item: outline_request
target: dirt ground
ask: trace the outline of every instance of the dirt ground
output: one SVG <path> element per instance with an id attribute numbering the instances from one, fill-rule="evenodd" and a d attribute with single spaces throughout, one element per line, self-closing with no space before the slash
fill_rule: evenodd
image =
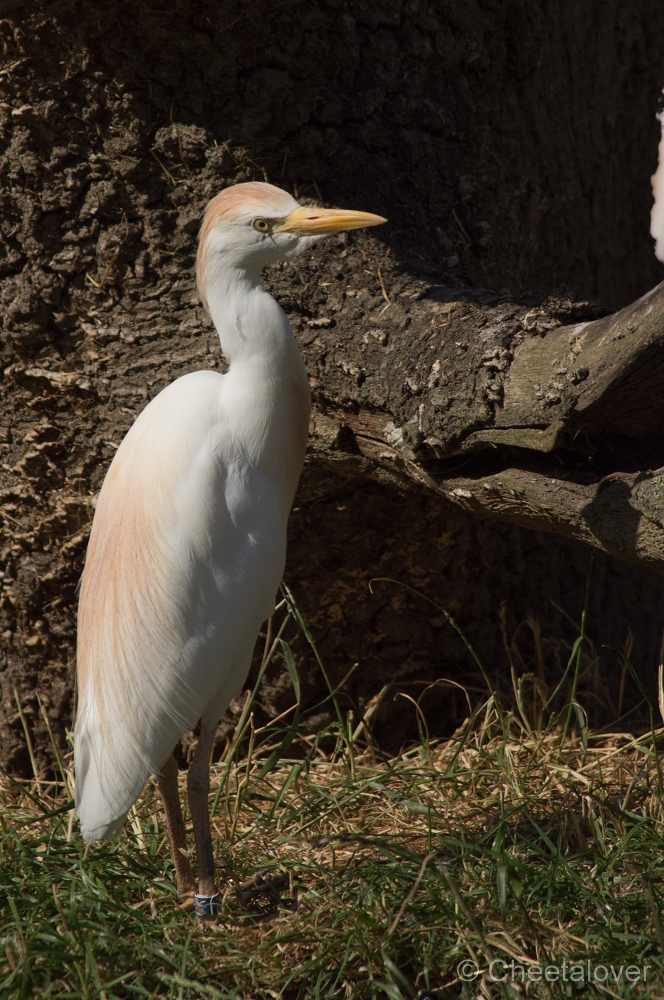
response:
<path id="1" fill-rule="evenodd" d="M 413 595 L 367 586 L 373 576 L 392 576 L 414 585 L 456 614 L 500 684 L 509 686 L 500 625 L 501 603 L 527 667 L 541 658 L 549 672 L 564 664 L 581 610 L 590 553 L 579 545 L 468 518 L 439 499 L 344 468 L 344 441 L 324 423 L 325 400 L 343 398 L 344 379 L 363 377 L 353 369 L 358 331 L 387 296 L 401 304 L 374 336 L 396 339 L 432 275 L 459 298 L 484 287 L 478 308 L 494 309 L 532 291 L 571 290 L 611 308 L 629 301 L 661 278 L 647 231 L 657 138 L 655 117 L 664 20 L 658 4 L 549 5 L 444 3 L 435 10 L 417 0 L 160 4 L 110 2 L 101 11 L 71 0 L 42 5 L 4 1 L 0 6 L 0 317 L 2 321 L 0 415 L 2 547 L 0 759 L 18 773 L 29 770 L 19 705 L 43 765 L 50 759 L 50 744 L 37 693 L 61 747 L 72 720 L 76 592 L 97 490 L 122 436 L 145 403 L 176 376 L 198 368 L 223 368 L 217 340 L 196 295 L 193 274 L 195 239 L 205 201 L 228 183 L 266 178 L 306 198 L 383 213 L 392 223 L 375 234 L 335 238 L 305 261 L 272 269 L 267 282 L 291 318 L 311 375 L 318 412 L 307 468 L 291 522 L 287 577 L 336 680 L 358 662 L 347 692 L 359 710 L 386 681 L 423 682 L 449 675 L 476 683 L 466 652 L 440 615 Z M 631 629 L 638 665 L 657 662 L 664 581 L 598 555 L 591 593 L 591 633 L 599 647 L 622 647 Z M 618 710 L 618 654 L 601 650 L 585 684 L 601 719 Z M 416 733 L 414 714 L 389 699 L 376 725 L 391 749 Z M 438 689 L 426 705 L 434 732 L 460 722 L 465 705 Z M 301 639 L 294 642 L 308 705 L 319 696 L 322 684 Z M 264 712 L 275 714 L 287 704 L 291 691 L 278 671 L 263 692 Z"/>

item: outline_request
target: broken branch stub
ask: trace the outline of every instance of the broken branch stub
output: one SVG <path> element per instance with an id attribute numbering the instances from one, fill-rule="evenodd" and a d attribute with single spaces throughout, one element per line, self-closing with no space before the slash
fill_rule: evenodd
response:
<path id="1" fill-rule="evenodd" d="M 496 409 L 493 427 L 469 435 L 464 442 L 464 449 L 481 444 L 505 444 L 548 452 L 560 445 L 564 438 L 577 434 L 616 433 L 637 438 L 659 432 L 664 425 L 664 283 L 621 311 L 597 320 L 559 328 L 523 341 L 516 347 L 511 365 L 505 379 L 502 405 Z"/>
<path id="2" fill-rule="evenodd" d="M 385 472 L 424 484 L 466 510 L 517 525 L 564 535 L 589 544 L 625 560 L 664 574 L 664 292 L 664 283 L 621 311 L 607 317 L 528 334 L 517 333 L 502 352 L 501 392 L 488 408 L 486 385 L 478 377 L 469 388 L 466 409 L 478 413 L 478 396 L 484 405 L 483 418 L 465 433 L 450 434 L 450 425 L 458 426 L 454 405 L 441 413 L 430 403 L 435 391 L 420 394 L 420 442 L 411 421 L 399 429 L 389 415 L 361 410 L 335 414 L 352 430 L 360 453 Z"/>

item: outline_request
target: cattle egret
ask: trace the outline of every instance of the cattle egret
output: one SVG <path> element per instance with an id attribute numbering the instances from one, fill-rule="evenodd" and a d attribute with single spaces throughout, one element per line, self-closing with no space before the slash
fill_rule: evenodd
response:
<path id="1" fill-rule="evenodd" d="M 85 841 L 108 839 L 119 830 L 150 774 L 156 774 L 164 805 L 179 895 L 204 916 L 219 911 L 208 807 L 211 756 L 217 723 L 246 680 L 259 627 L 272 614 L 284 567 L 287 521 L 304 460 L 310 411 L 310 393 L 306 371 L 286 315 L 261 284 L 262 267 L 294 256 L 325 234 L 380 224 L 387 220 L 369 213 L 300 206 L 289 194 L 267 183 L 244 183 L 224 190 L 208 204 L 200 232 L 197 266 L 198 290 L 215 326 L 230 369 L 224 374 L 202 370 L 179 378 L 156 396 L 138 417 L 115 454 L 99 494 L 80 589 L 77 662 L 78 708 L 75 730 L 76 807 Z M 200 721 L 200 736 L 188 774 L 188 796 L 196 849 L 198 893 L 188 856 L 173 750 L 180 736 Z"/>

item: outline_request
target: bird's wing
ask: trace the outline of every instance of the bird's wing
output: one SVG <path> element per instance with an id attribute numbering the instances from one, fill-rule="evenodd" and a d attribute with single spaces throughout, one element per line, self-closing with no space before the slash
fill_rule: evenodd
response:
<path id="1" fill-rule="evenodd" d="M 223 377 L 207 371 L 182 377 L 158 395 L 140 415 L 116 453 L 98 499 L 81 586 L 78 627 L 78 708 L 75 732 L 76 799 L 83 835 L 91 840 L 114 834 L 151 773 L 160 769 L 180 735 L 194 726 L 214 693 L 230 700 L 244 679 L 257 630 L 271 609 L 249 607 L 245 625 L 222 629 L 225 645 L 221 654 L 217 608 L 238 587 L 232 575 L 243 554 L 232 547 L 233 519 L 228 513 L 227 464 L 219 450 L 218 403 Z"/>

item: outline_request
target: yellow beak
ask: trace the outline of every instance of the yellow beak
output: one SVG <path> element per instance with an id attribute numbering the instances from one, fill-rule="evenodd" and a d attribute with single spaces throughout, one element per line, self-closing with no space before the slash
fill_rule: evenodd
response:
<path id="1" fill-rule="evenodd" d="M 357 211 L 311 207 L 298 207 L 291 212 L 281 223 L 274 227 L 273 232 L 290 232 L 302 236 L 319 235 L 378 225 L 385 223 L 386 219 L 375 214 Z"/>

